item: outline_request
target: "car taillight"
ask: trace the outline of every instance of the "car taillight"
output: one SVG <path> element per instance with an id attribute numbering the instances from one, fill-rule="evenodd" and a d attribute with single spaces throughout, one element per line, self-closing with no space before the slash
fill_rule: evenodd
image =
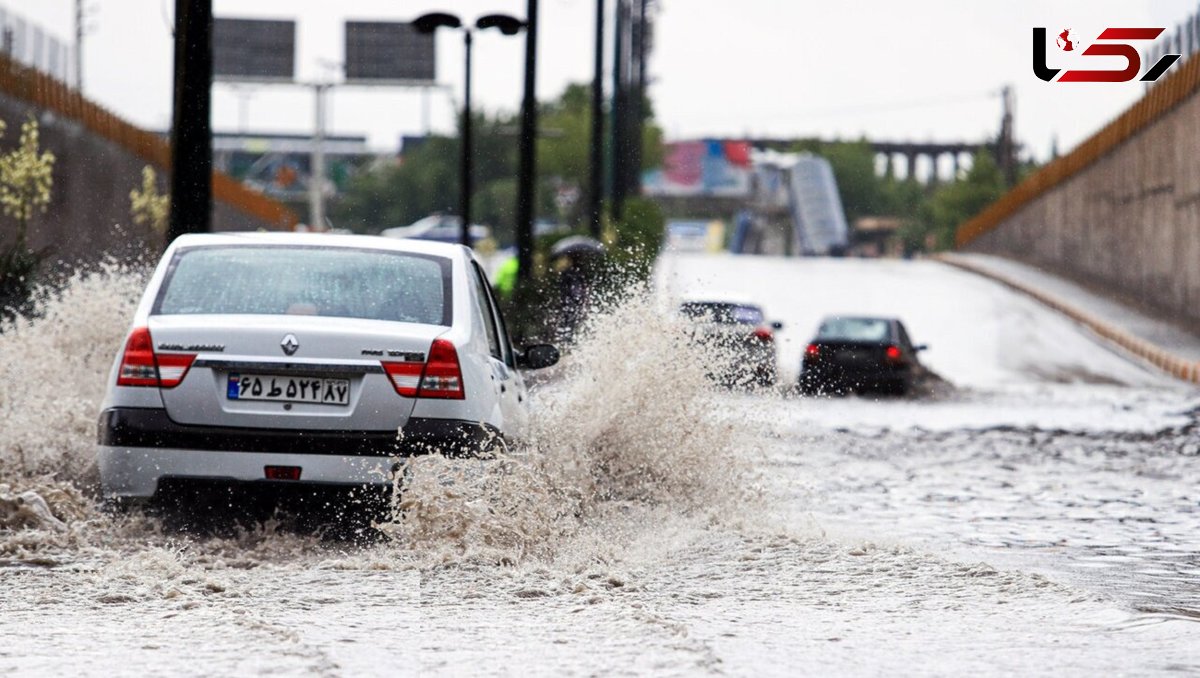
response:
<path id="1" fill-rule="evenodd" d="M 389 377 L 398 394 L 405 397 L 416 397 L 425 366 L 424 362 L 383 362 L 382 365 L 385 372 Z"/>
<path id="2" fill-rule="evenodd" d="M 171 388 L 181 383 L 196 356 L 192 354 L 155 354 L 158 367 L 160 386 L 164 388 Z"/>
<path id="3" fill-rule="evenodd" d="M 155 354 L 152 337 L 147 327 L 137 327 L 131 333 L 126 344 L 118 374 L 117 384 L 123 386 L 144 386 L 170 388 L 178 385 L 182 381 L 195 358 L 195 354 Z"/>
<path id="4" fill-rule="evenodd" d="M 816 359 L 820 357 L 820 347 L 816 344 L 809 344 L 806 348 L 805 353 L 805 357 L 811 359 Z"/>
<path id="5" fill-rule="evenodd" d="M 431 345 L 427 362 L 382 362 L 383 367 L 397 393 L 405 397 L 439 398 L 446 399 L 463 399 L 465 395 L 463 387 L 461 370 L 456 350 L 453 344 L 445 339 L 435 339 Z"/>
<path id="6" fill-rule="evenodd" d="M 461 371 L 456 349 L 450 341 L 445 339 L 435 339 L 431 346 L 428 360 L 421 381 L 417 397 L 453 399 L 463 399 L 465 395 L 463 387 Z"/>
<path id="7" fill-rule="evenodd" d="M 769 328 L 763 327 L 757 327 L 752 334 L 752 337 L 764 343 L 773 341 L 773 333 Z"/>
<path id="8" fill-rule="evenodd" d="M 895 345 L 886 346 L 885 353 L 887 361 L 891 363 L 898 363 L 901 359 L 901 350 Z"/>

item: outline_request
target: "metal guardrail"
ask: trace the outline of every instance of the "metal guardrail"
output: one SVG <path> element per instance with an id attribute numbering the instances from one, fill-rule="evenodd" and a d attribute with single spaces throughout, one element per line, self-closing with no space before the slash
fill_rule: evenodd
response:
<path id="1" fill-rule="evenodd" d="M 1031 202 L 1083 171 L 1103 156 L 1151 125 L 1197 92 L 1200 87 L 1200 58 L 1192 58 L 1176 66 L 1172 72 L 1147 92 L 1142 98 L 1100 130 L 1070 152 L 1049 163 L 1024 180 L 980 213 L 959 227 L 956 232 L 956 245 L 961 248 L 1000 225 L 1003 221 Z"/>
<path id="2" fill-rule="evenodd" d="M 89 131 L 113 143 L 162 170 L 168 170 L 170 166 L 170 145 L 161 136 L 134 126 L 106 109 L 88 100 L 78 92 L 55 78 L 0 54 L 0 92 L 28 102 L 37 107 L 78 122 Z M 257 219 L 283 229 L 291 229 L 299 220 L 297 214 L 278 202 L 243 186 L 240 182 L 220 172 L 214 172 L 212 180 L 214 199 Z"/>

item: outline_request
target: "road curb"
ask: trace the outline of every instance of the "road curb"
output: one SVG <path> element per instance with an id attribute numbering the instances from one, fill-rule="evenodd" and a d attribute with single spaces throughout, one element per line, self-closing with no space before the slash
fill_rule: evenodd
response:
<path id="1" fill-rule="evenodd" d="M 952 256 L 934 255 L 932 258 L 942 263 L 995 281 L 1024 294 L 1082 324 L 1133 356 L 1144 360 L 1173 377 L 1192 384 L 1200 384 L 1200 363 L 1185 359 L 1153 343 L 1136 336 L 1063 301 L 1011 277 Z"/>

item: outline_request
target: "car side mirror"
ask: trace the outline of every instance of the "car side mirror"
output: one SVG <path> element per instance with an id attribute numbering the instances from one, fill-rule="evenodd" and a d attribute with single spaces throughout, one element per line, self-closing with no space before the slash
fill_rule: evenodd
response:
<path id="1" fill-rule="evenodd" d="M 556 364 L 560 358 L 560 354 L 557 348 L 552 345 L 546 344 L 535 344 L 527 347 L 517 355 L 517 366 L 528 369 L 542 369 Z"/>
<path id="2" fill-rule="evenodd" d="M 774 321 L 770 323 L 771 329 L 778 331 L 784 329 L 784 323 L 778 321 Z"/>
<path id="3" fill-rule="evenodd" d="M 927 350 L 929 348 L 928 344 L 918 344 L 913 347 L 915 352 L 919 352 Z"/>

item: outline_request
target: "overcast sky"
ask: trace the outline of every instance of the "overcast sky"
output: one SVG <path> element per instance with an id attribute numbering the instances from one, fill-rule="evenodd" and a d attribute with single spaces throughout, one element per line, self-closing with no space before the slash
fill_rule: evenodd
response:
<path id="1" fill-rule="evenodd" d="M 999 88 L 1008 83 L 1016 92 L 1016 132 L 1029 151 L 1044 158 L 1054 137 L 1065 152 L 1142 95 L 1140 84 L 1048 84 L 1037 79 L 1031 72 L 1031 27 L 1044 25 L 1054 33 L 1068 27 L 1085 43 L 1107 26 L 1173 26 L 1196 9 L 1196 0 L 1118 1 L 859 0 L 852 2 L 785 0 L 660 0 L 651 66 L 655 107 L 669 138 L 758 135 L 905 140 L 980 140 L 997 132 L 1000 114 Z M 89 96 L 137 124 L 163 130 L 169 124 L 172 59 L 170 28 L 174 0 L 91 0 L 85 49 L 85 91 Z M 297 67 L 301 78 L 313 79 L 330 72 L 321 63 L 341 61 L 341 22 L 348 19 L 410 19 L 430 10 L 449 10 L 469 19 L 495 10 L 523 16 L 525 0 L 215 0 L 216 16 L 298 19 Z M 595 0 L 542 0 L 538 96 L 548 99 L 572 81 L 591 81 Z M 373 147 L 394 151 L 399 136 L 423 131 L 422 95 L 415 91 L 344 89 L 332 93 L 331 133 L 367 135 Z M 214 128 L 234 132 L 244 120 L 249 131 L 312 132 L 312 95 L 297 88 L 216 85 L 214 92 Z M 475 101 L 487 109 L 515 109 L 521 101 L 523 38 L 507 38 L 489 30 L 475 42 Z M 429 94 L 430 123 L 436 132 L 453 129 L 453 103 L 461 96 L 462 44 L 458 35 L 442 32 L 437 39 L 438 78 L 452 93 Z M 0 0 L 0 4 L 67 40 L 73 33 L 73 0 Z M 1068 55 L 1051 48 L 1052 65 L 1069 67 Z M 1105 58 L 1089 58 L 1092 67 L 1106 67 Z"/>

